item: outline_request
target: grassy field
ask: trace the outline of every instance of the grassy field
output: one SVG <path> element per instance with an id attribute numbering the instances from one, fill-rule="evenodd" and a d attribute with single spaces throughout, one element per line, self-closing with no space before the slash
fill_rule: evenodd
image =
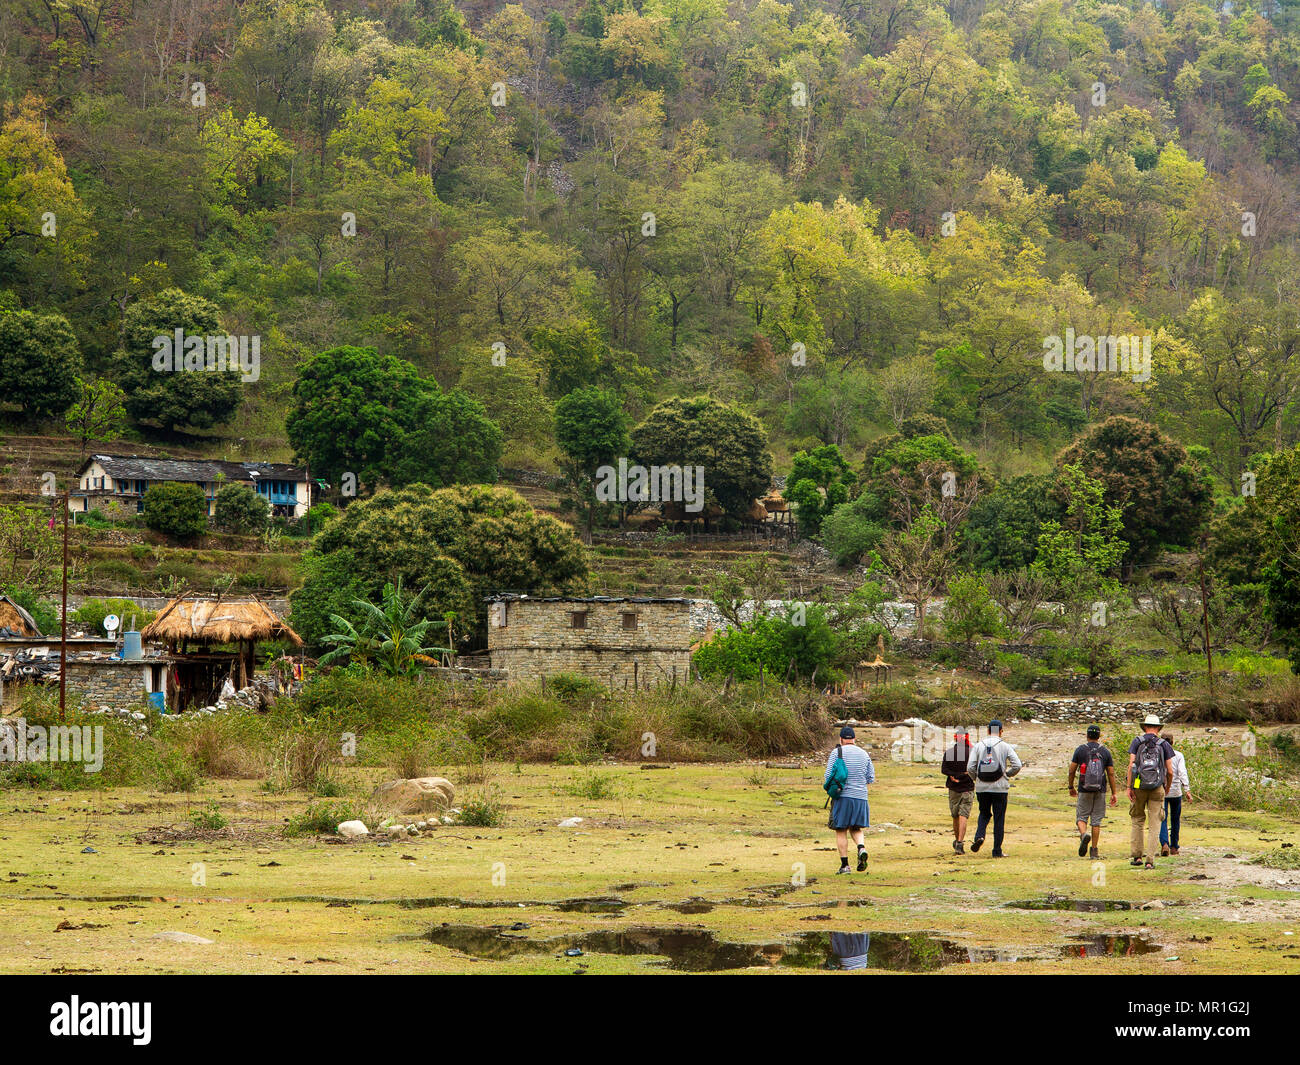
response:
<path id="1" fill-rule="evenodd" d="M 809 756 L 801 769 L 764 768 L 763 762 L 687 765 L 649 772 L 634 764 L 586 767 L 493 764 L 485 783 L 459 784 L 458 805 L 487 792 L 507 805 L 502 827 L 440 826 L 415 839 L 340 842 L 329 837 L 284 835 L 285 822 L 314 802 L 306 793 L 270 794 L 253 781 L 216 781 L 187 796 L 131 788 L 75 792 L 10 789 L 0 794 L 0 898 L 7 918 L 0 929 L 0 970 L 11 973 L 657 972 L 743 968 L 756 972 L 817 971 L 829 958 L 830 933 L 873 933 L 872 971 L 1300 973 L 1300 869 L 1293 860 L 1300 824 L 1277 814 L 1185 807 L 1182 854 L 1150 872 L 1129 868 L 1124 800 L 1103 828 L 1101 865 L 1079 859 L 1063 767 L 1079 736 L 1072 727 L 1025 724 L 1007 730 L 1027 764 L 1012 790 L 1005 860 L 952 853 L 946 800 L 935 766 L 890 761 L 888 728 L 862 730 L 878 765 L 868 874 L 841 876 L 822 808 L 819 765 Z M 1181 729 L 1227 747 L 1241 743 L 1238 729 Z M 372 769 L 346 771 L 361 792 L 385 773 Z M 184 932 L 213 941 L 208 945 L 153 938 L 160 932 Z M 195 827 L 213 807 L 229 824 L 217 829 Z M 1266 853 L 1287 869 L 1252 863 Z M 585 819 L 576 829 L 557 826 L 569 816 Z M 1075 903 L 1120 907 L 1091 913 Z"/>

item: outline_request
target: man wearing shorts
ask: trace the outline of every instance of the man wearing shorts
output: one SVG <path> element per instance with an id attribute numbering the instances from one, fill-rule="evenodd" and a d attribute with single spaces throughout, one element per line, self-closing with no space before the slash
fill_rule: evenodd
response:
<path id="1" fill-rule="evenodd" d="M 954 736 L 954 743 L 945 752 L 941 765 L 944 774 L 953 826 L 953 849 L 959 855 L 964 853 L 964 839 L 973 803 L 975 784 L 973 777 L 967 770 L 967 764 L 970 754 L 970 739 L 967 730 L 958 728 Z"/>
<path id="2" fill-rule="evenodd" d="M 1113 757 L 1109 749 L 1100 744 L 1100 727 L 1094 724 L 1087 728 L 1087 742 L 1075 749 L 1070 765 L 1068 786 L 1070 795 L 1076 798 L 1076 820 L 1079 837 L 1078 856 L 1099 859 L 1100 826 L 1105 812 L 1107 782 L 1110 790 L 1110 806 L 1117 806 L 1117 797 Z M 1104 769 L 1105 781 L 1099 781 L 1099 768 Z M 1093 772 L 1089 774 L 1089 765 L 1093 764 Z M 1076 790 L 1076 772 L 1079 778 Z"/>

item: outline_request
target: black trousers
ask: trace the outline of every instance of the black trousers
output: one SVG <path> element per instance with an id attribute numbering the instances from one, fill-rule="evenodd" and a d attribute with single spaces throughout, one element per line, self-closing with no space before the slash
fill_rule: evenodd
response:
<path id="1" fill-rule="evenodd" d="M 994 850 L 1001 850 L 1003 839 L 1008 796 L 1007 792 L 977 792 L 978 815 L 975 838 L 984 839 L 991 816 L 994 830 L 993 845 Z"/>

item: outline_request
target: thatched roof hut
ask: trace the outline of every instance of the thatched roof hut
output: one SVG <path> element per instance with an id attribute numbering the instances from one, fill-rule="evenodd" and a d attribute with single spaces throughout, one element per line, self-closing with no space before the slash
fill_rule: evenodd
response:
<path id="1" fill-rule="evenodd" d="M 303 640 L 287 623 L 257 599 L 240 600 L 210 599 L 183 596 L 171 601 L 141 633 L 144 641 L 157 640 L 172 643 L 192 642 L 210 644 L 254 642 L 272 640 L 286 640 L 296 646 L 302 646 Z"/>
<path id="2" fill-rule="evenodd" d="M 38 637 L 42 635 L 33 617 L 23 608 L 4 595 L 0 593 L 0 630 L 8 630 L 8 634 L 23 637 Z"/>

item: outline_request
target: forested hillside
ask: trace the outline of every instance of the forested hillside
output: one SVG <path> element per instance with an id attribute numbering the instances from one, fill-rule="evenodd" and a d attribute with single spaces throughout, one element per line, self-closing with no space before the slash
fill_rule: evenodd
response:
<path id="1" fill-rule="evenodd" d="M 1279 625 L 1297 575 L 1286 532 L 1295 503 L 1299 318 L 1296 267 L 1300 11 L 1296 4 L 1023 2 L 628 0 L 511 4 L 438 0 L 17 0 L 0 15 L 0 415 L 14 426 L 85 430 L 97 406 L 120 418 L 97 436 L 184 443 L 219 455 L 306 460 L 331 482 L 353 473 L 363 496 L 385 485 L 492 481 L 498 463 L 566 471 L 581 498 L 586 460 L 645 455 L 682 420 L 712 421 L 722 445 L 764 452 L 726 487 L 742 505 L 771 473 L 789 477 L 802 528 L 846 563 L 871 556 L 899 583 L 908 536 L 942 520 L 967 562 L 993 573 L 1039 563 L 1043 522 L 1123 542 L 1088 559 L 1089 572 L 1130 576 L 1166 547 L 1193 547 L 1221 511 L 1209 554 L 1226 583 L 1273 594 Z M 260 364 L 239 374 L 158 374 L 156 337 L 179 330 L 257 340 Z M 582 449 L 601 416 L 609 446 Z M 963 487 L 930 497 L 940 470 Z M 714 407 L 663 405 L 707 395 Z M 950 573 L 926 578 L 941 593 Z"/>

